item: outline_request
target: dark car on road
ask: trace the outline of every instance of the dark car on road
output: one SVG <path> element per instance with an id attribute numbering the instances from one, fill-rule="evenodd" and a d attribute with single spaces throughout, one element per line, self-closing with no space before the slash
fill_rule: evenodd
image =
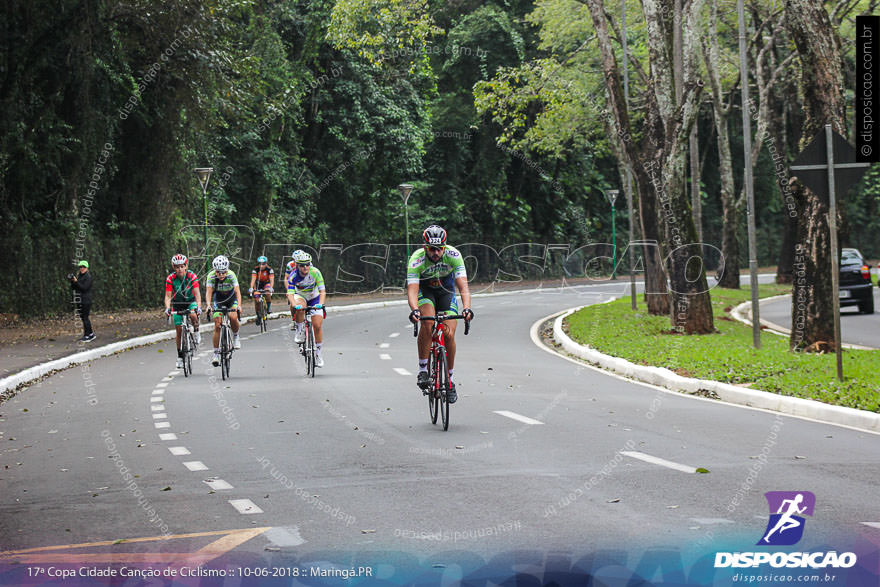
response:
<path id="1" fill-rule="evenodd" d="M 861 313 L 870 314 L 874 312 L 873 286 L 870 273 L 870 267 L 857 249 L 849 248 L 844 248 L 841 252 L 839 287 L 840 307 L 856 305 Z"/>

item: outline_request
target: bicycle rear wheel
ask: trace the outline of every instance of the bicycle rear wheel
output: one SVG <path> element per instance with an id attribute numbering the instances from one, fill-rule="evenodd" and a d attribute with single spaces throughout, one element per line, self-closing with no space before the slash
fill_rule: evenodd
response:
<path id="1" fill-rule="evenodd" d="M 439 410 L 441 414 L 443 427 L 444 431 L 448 430 L 449 422 L 449 404 L 447 400 L 447 392 L 449 388 L 449 377 L 446 353 L 446 348 L 440 347 L 438 355 L 438 365 L 439 371 L 437 376 L 439 384 L 438 388 L 439 394 Z"/>
<path id="2" fill-rule="evenodd" d="M 432 424 L 436 424 L 439 416 L 439 393 L 436 378 L 436 374 L 438 373 L 437 364 L 437 355 L 432 355 L 429 375 L 430 387 L 427 395 L 430 415 Z"/>

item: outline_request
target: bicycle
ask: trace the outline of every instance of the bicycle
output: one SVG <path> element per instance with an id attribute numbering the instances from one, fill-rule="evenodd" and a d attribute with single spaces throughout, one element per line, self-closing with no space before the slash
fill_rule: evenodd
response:
<path id="1" fill-rule="evenodd" d="M 234 352 L 233 337 L 228 314 L 231 312 L 239 312 L 238 308 L 218 307 L 212 311 L 222 313 L 221 321 L 220 342 L 220 351 L 221 373 L 222 379 L 225 380 L 229 378 L 230 365 L 232 353 Z"/>
<path id="2" fill-rule="evenodd" d="M 449 374 L 447 354 L 445 344 L 443 323 L 448 320 L 465 319 L 465 336 L 469 333 L 470 322 L 463 315 L 447 315 L 419 317 L 419 321 L 433 321 L 432 341 L 430 353 L 429 368 L 430 385 L 429 390 L 424 392 L 428 397 L 429 412 L 432 424 L 437 424 L 438 415 L 442 416 L 442 425 L 444 431 L 448 430 L 449 422 L 449 404 L 447 400 L 447 393 L 449 389 Z M 413 324 L 414 337 L 418 336 L 418 324 Z"/>
<path id="3" fill-rule="evenodd" d="M 192 373 L 192 356 L 197 345 L 195 339 L 195 328 L 188 316 L 195 310 L 187 309 L 173 311 L 172 313 L 183 317 L 182 323 L 183 329 L 180 345 L 180 350 L 183 356 L 183 370 L 186 378 Z"/>
<path id="4" fill-rule="evenodd" d="M 262 289 L 260 290 L 255 290 L 252 295 L 256 300 L 258 305 L 257 308 L 257 319 L 262 334 L 268 330 L 267 321 L 268 315 L 267 308 L 267 304 L 263 296 L 263 294 L 269 290 Z"/>
<path id="5" fill-rule="evenodd" d="M 319 309 L 312 307 L 305 308 L 305 338 L 303 342 L 299 344 L 300 348 L 300 352 L 303 356 L 306 364 L 306 376 L 315 377 L 316 368 L 315 365 L 317 352 L 312 323 L 311 315 L 323 310 L 323 317 L 326 318 L 326 306 Z M 298 305 L 293 308 L 298 311 L 303 307 Z"/>

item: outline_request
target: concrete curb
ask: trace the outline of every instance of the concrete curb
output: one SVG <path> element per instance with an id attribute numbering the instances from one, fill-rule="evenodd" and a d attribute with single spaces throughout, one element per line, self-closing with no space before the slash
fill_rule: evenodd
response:
<path id="1" fill-rule="evenodd" d="M 822 422 L 845 426 L 869 432 L 880 433 L 880 414 L 856 409 L 826 404 L 821 402 L 744 388 L 720 382 L 683 377 L 665 368 L 637 365 L 624 359 L 610 356 L 575 342 L 563 330 L 562 321 L 580 308 L 571 308 L 560 315 L 553 321 L 553 338 L 569 353 L 619 375 L 672 390 L 694 395 L 705 396 L 708 391 L 724 402 L 783 413 Z"/>
<path id="2" fill-rule="evenodd" d="M 740 304 L 731 310 L 731 315 L 737 320 L 751 327 L 753 323 L 751 319 L 751 302 L 747 301 Z M 760 318 L 760 324 L 765 327 L 762 331 L 767 332 L 780 336 L 789 337 L 792 330 Z M 856 350 L 878 350 L 877 348 L 850 343 L 843 343 L 842 348 L 846 348 Z M 770 297 L 759 300 L 759 305 L 768 302 L 774 301 L 785 298 L 790 298 L 792 294 L 784 294 Z"/>
<path id="3" fill-rule="evenodd" d="M 79 352 L 28 368 L 15 374 L 0 379 L 0 396 L 51 373 L 130 349 L 175 338 L 175 329 L 125 340 Z M 376 309 L 407 304 L 406 299 L 376 302 L 367 302 L 330 307 L 330 313 Z M 567 286 L 569 287 L 514 290 L 505 292 L 483 293 L 473 294 L 473 298 L 493 297 L 520 294 L 532 294 L 549 291 L 566 290 L 582 286 Z M 288 311 L 270 313 L 269 318 L 279 318 L 290 315 Z M 201 324 L 200 332 L 209 331 L 213 328 L 213 324 Z M 256 316 L 247 316 L 240 321 L 244 324 L 254 320 Z"/>

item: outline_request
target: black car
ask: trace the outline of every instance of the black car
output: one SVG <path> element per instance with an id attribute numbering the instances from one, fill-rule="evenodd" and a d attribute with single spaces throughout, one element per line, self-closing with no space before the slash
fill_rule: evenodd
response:
<path id="1" fill-rule="evenodd" d="M 861 313 L 870 314 L 874 313 L 873 287 L 870 274 L 870 267 L 857 249 L 849 248 L 843 248 L 841 253 L 839 287 L 840 307 L 856 305 Z"/>

